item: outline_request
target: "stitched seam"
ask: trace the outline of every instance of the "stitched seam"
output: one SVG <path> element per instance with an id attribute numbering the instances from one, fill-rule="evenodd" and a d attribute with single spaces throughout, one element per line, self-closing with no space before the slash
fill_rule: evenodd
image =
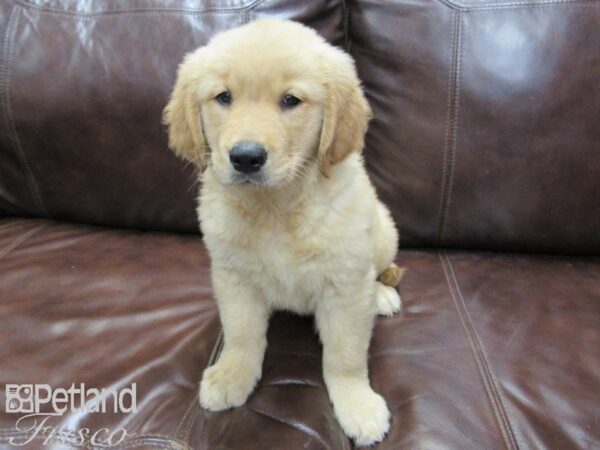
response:
<path id="1" fill-rule="evenodd" d="M 281 418 L 272 415 L 265 411 L 255 408 L 251 408 L 247 406 L 243 406 L 243 408 L 256 414 L 269 419 L 276 422 L 287 426 L 293 429 L 310 437 L 321 444 L 324 448 L 329 449 L 331 448 L 323 439 L 318 433 L 314 432 L 311 433 L 309 430 L 305 429 L 301 426 L 296 425 L 298 424 L 291 423 Z"/>
<path id="2" fill-rule="evenodd" d="M 247 7 L 246 11 L 247 15 L 244 20 L 248 21 L 243 23 L 247 23 L 254 20 L 253 15 L 255 10 L 264 5 L 264 3 L 268 3 L 268 0 L 257 0 L 257 1 L 248 7 Z"/>
<path id="3" fill-rule="evenodd" d="M 463 312 L 457 299 L 456 287 L 452 283 L 449 273 L 447 257 L 445 253 L 438 253 L 450 293 L 461 323 L 467 337 L 478 370 L 482 379 L 484 387 L 498 426 L 505 443 L 506 448 L 511 449 L 516 448 L 511 445 L 510 439 L 507 435 L 505 426 L 502 420 L 502 415 L 499 410 L 499 406 L 494 395 L 490 380 L 483 366 L 482 358 L 477 349 L 475 338 L 470 329 L 467 323 Z"/>
<path id="4" fill-rule="evenodd" d="M 88 15 L 66 14 L 60 12 L 41 10 L 36 10 L 36 12 L 52 16 L 60 17 L 69 16 L 75 20 L 82 20 L 80 21 L 90 20 L 90 21 L 102 18 L 120 16 L 126 16 L 141 15 L 161 17 L 190 15 L 189 16 L 209 14 L 218 15 L 238 14 L 243 12 L 241 11 L 216 10 L 212 11 L 188 12 L 170 11 L 167 10 L 163 11 L 158 10 L 156 11 L 152 10 L 144 11 L 145 10 L 137 11 L 126 11 L 118 14 L 100 15 Z"/>
<path id="5" fill-rule="evenodd" d="M 196 396 L 193 397 L 188 406 L 181 420 L 176 428 L 174 435 L 175 438 L 181 439 L 187 441 L 186 437 L 189 433 L 183 433 L 182 431 L 183 429 L 187 430 L 189 426 L 189 423 L 192 417 L 196 412 Z"/>
<path id="6" fill-rule="evenodd" d="M 0 250 L 0 259 L 1 259 L 21 244 L 39 231 L 48 225 L 40 225 L 25 233 L 17 238 L 12 242 L 5 247 L 4 249 Z"/>
<path id="7" fill-rule="evenodd" d="M 549 7 L 553 6 L 566 7 L 564 8 L 575 7 L 588 7 L 595 8 L 600 7 L 600 3 L 595 2 L 593 3 L 578 2 L 576 3 L 574 2 L 570 4 L 569 3 L 557 4 L 521 5 L 509 6 L 493 6 L 477 8 L 469 9 L 464 12 L 483 12 L 497 10 L 524 9 L 536 9 Z"/>
<path id="8" fill-rule="evenodd" d="M 438 239 L 438 245 L 442 246 L 442 231 L 444 224 L 444 215 L 446 199 L 446 187 L 449 167 L 448 166 L 450 143 L 450 138 L 452 127 L 452 103 L 454 96 L 456 73 L 458 42 L 458 31 L 460 19 L 460 13 L 455 11 L 451 43 L 451 61 L 447 87 L 448 91 L 447 101 L 446 124 L 442 165 L 442 170 L 439 205 L 438 232 L 437 241 Z"/>
<path id="9" fill-rule="evenodd" d="M 223 339 L 223 329 L 221 324 L 219 333 L 215 342 L 208 361 L 206 367 L 210 367 L 219 357 L 222 349 Z M 200 435 L 199 439 L 201 443 L 205 444 L 203 448 L 208 448 L 204 431 L 206 419 L 206 414 L 202 419 L 200 426 Z M 201 408 L 199 402 L 197 403 L 198 407 L 194 416 L 193 421 L 195 421 L 201 411 Z M 187 431 L 186 442 L 189 437 L 189 433 L 191 432 L 191 424 L 190 427 Z"/>
<path id="10" fill-rule="evenodd" d="M 52 436 L 48 442 L 58 441 L 77 448 L 96 449 L 100 449 L 115 448 L 120 449 L 140 447 L 144 445 L 152 444 L 154 447 L 173 450 L 192 450 L 188 445 L 176 439 L 160 435 L 153 435 L 137 436 L 127 440 L 126 442 L 115 447 L 110 447 L 103 445 L 79 444 L 80 436 L 75 432 L 68 430 L 60 430 L 57 434 Z M 47 439 L 49 433 L 44 430 L 34 436 L 31 436 L 33 432 L 5 429 L 0 431 L 0 442 L 6 443 L 10 443 L 10 438 L 22 437 L 37 440 Z"/>
<path id="11" fill-rule="evenodd" d="M 496 379 L 487 360 L 481 341 L 475 329 L 467 309 L 450 261 L 446 253 L 442 253 L 438 252 L 438 256 L 441 262 L 450 293 L 462 326 L 466 334 L 479 372 L 482 380 L 495 417 L 505 443 L 506 448 L 515 450 L 519 449 L 512 426 L 509 419 L 497 385 Z"/>
<path id="12" fill-rule="evenodd" d="M 187 420 L 184 416 L 185 422 L 182 428 L 180 434 L 180 439 L 186 442 L 189 442 L 189 437 L 193 423 L 195 422 L 201 410 L 198 399 L 198 392 L 196 392 L 192 400 L 189 409 L 189 416 L 186 410 Z"/>
<path id="13" fill-rule="evenodd" d="M 252 12 L 256 9 L 257 9 L 269 0 L 258 0 L 246 8 L 248 12 Z"/>
<path id="14" fill-rule="evenodd" d="M 11 12 L 6 31 L 3 49 L 4 58 L 2 70 L 0 72 L 0 94 L 5 124 L 9 139 L 20 163 L 22 171 L 24 172 L 27 185 L 33 200 L 42 215 L 48 217 L 48 213 L 42 200 L 38 187 L 24 153 L 15 127 L 10 100 L 10 68 L 12 61 L 14 46 L 14 35 L 16 31 L 19 15 L 17 6 Z"/>
<path id="15" fill-rule="evenodd" d="M 349 54 L 351 50 L 350 27 L 350 9 L 349 0 L 344 0 L 342 3 L 342 9 L 343 21 L 342 23 L 344 35 L 344 47 Z"/>
<path id="16" fill-rule="evenodd" d="M 450 0 L 439 0 L 444 4 L 452 9 L 464 11 L 473 11 L 495 9 L 506 9 L 522 7 L 536 7 L 541 6 L 564 5 L 570 6 L 570 5 L 586 3 L 597 3 L 597 0 L 545 0 L 533 2 L 529 1 L 519 1 L 494 4 L 480 5 L 467 5 L 462 3 L 454 2 Z"/>
<path id="17" fill-rule="evenodd" d="M 202 410 L 198 400 L 198 392 L 197 392 L 192 401 L 190 413 L 186 422 L 181 431 L 181 437 L 185 442 L 189 442 L 190 433 L 193 425 L 196 421 Z M 211 366 L 216 360 L 220 352 L 222 341 L 222 328 L 221 328 L 212 349 L 207 363 L 207 367 Z M 205 417 L 200 425 L 200 434 L 202 435 Z"/>
<path id="18" fill-rule="evenodd" d="M 461 18 L 459 15 L 457 38 L 457 54 L 454 99 L 454 109 L 452 123 L 451 142 L 450 153 L 449 170 L 450 176 L 447 189 L 447 198 L 441 232 L 440 242 L 444 242 L 446 227 L 451 206 L 455 168 L 457 141 L 458 128 L 460 109 L 461 72 L 462 62 L 462 29 L 463 31 Z"/>
<path id="19" fill-rule="evenodd" d="M 198 398 L 199 398 L 198 392 L 195 397 L 195 401 L 194 405 L 196 406 L 194 409 L 194 413 L 190 416 L 190 420 L 187 425 L 185 434 L 184 435 L 184 441 L 189 442 L 192 426 L 198 419 L 202 411 Z M 204 416 L 200 425 L 200 434 L 202 434 L 205 418 Z M 202 435 L 199 440 L 202 441 Z"/>
<path id="20" fill-rule="evenodd" d="M 166 436 L 158 435 L 148 435 L 146 436 L 134 437 L 134 438 L 117 447 L 118 449 L 133 448 L 141 447 L 151 443 L 154 447 L 174 450 L 192 450 L 188 444 L 177 439 Z"/>
<path id="21" fill-rule="evenodd" d="M 475 342 L 478 344 L 484 364 L 490 377 L 492 387 L 494 388 L 498 400 L 501 407 L 500 411 L 504 414 L 505 423 L 508 431 L 512 437 L 515 448 L 525 448 L 525 446 L 519 437 L 519 435 L 511 423 L 509 410 L 506 406 L 503 393 L 499 387 L 499 384 L 496 376 L 489 361 L 486 350 L 479 336 L 472 320 L 466 303 L 458 282 L 456 276 L 453 266 L 448 256 L 446 254 L 446 258 L 451 275 L 467 319 L 473 332 L 475 338 Z"/>
<path id="22" fill-rule="evenodd" d="M 92 446 L 89 444 L 80 444 L 76 441 L 80 438 L 74 433 L 67 430 L 59 430 L 57 434 L 53 435 L 49 440 L 48 437 L 48 433 L 44 429 L 34 436 L 31 436 L 32 432 L 20 432 L 16 429 L 8 432 L 3 431 L 0 435 L 0 443 L 7 443 L 11 444 L 11 439 L 22 438 L 26 441 L 33 440 L 48 440 L 48 442 L 57 441 L 71 446 L 77 448 L 84 448 L 92 450 Z"/>
<path id="23" fill-rule="evenodd" d="M 46 8 L 31 4 L 21 0 L 15 2 L 22 7 L 41 12 L 59 15 L 74 16 L 82 18 L 87 18 L 107 16 L 125 14 L 123 15 L 150 13 L 183 14 L 223 14 L 243 12 L 256 7 L 266 0 L 256 0 L 253 2 L 239 7 L 204 9 L 197 9 L 175 8 L 171 9 L 167 8 L 142 8 L 119 10 L 111 10 L 92 12 L 83 12 L 60 10 L 50 8 Z"/>

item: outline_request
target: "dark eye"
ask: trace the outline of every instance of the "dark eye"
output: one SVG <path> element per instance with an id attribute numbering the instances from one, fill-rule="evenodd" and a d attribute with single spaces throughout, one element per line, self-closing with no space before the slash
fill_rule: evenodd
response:
<path id="1" fill-rule="evenodd" d="M 227 105 L 231 104 L 232 100 L 232 97 L 229 91 L 224 91 L 216 96 L 215 98 L 219 103 L 223 105 Z"/>
<path id="2" fill-rule="evenodd" d="M 293 95 L 289 94 L 287 94 L 281 99 L 281 104 L 283 108 L 292 108 L 296 106 L 300 103 L 301 103 L 301 100 Z"/>

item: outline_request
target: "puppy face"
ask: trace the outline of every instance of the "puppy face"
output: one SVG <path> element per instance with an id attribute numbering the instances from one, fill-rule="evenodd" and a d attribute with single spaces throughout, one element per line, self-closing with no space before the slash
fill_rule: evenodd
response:
<path id="1" fill-rule="evenodd" d="M 176 84 L 170 101 L 165 110 L 164 119 L 169 128 L 170 147 L 180 156 L 210 170 L 223 185 L 250 185 L 273 188 L 282 187 L 301 177 L 311 165 L 318 164 L 325 175 L 330 166 L 342 160 L 350 153 L 362 149 L 364 135 L 371 112 L 360 88 L 352 60 L 348 55 L 328 44 L 311 29 L 289 21 L 261 20 L 216 36 L 209 44 L 188 55 L 180 66 Z"/>
<path id="2" fill-rule="evenodd" d="M 248 183 L 263 186 L 277 186 L 291 181 L 310 161 L 315 154 L 323 118 L 322 104 L 326 94 L 309 60 L 281 43 L 265 49 L 265 37 L 272 42 L 269 36 L 253 33 L 246 40 L 241 33 L 216 42 L 221 48 L 212 50 L 222 55 L 212 62 L 213 66 L 199 84 L 199 97 L 201 104 L 201 118 L 206 141 L 210 149 L 210 163 L 218 179 L 224 184 Z"/>

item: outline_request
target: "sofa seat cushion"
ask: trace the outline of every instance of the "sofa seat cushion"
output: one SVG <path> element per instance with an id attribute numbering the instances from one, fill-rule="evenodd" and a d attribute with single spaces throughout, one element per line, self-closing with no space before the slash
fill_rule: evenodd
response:
<path id="1" fill-rule="evenodd" d="M 125 429 L 130 436 L 118 448 L 173 449 L 352 449 L 335 419 L 321 376 L 321 349 L 311 319 L 280 313 L 273 317 L 269 331 L 269 344 L 259 385 L 244 407 L 217 413 L 203 412 L 197 402 L 198 381 L 204 368 L 219 355 L 222 338 L 209 280 L 209 258 L 199 237 L 115 230 L 40 220 L 4 219 L 0 221 L 0 366 L 1 405 L 7 402 L 6 384 L 46 384 L 58 389 L 84 383 L 87 388 L 126 388 L 135 382 L 137 413 L 79 413 L 70 411 L 49 418 L 45 432 L 17 431 L 15 422 L 24 414 L 8 413 L 4 407 L 0 416 L 0 445 L 4 448 L 82 448 L 78 432 L 87 427 L 92 432 Z M 488 253 L 401 251 L 397 261 L 408 269 L 400 288 L 405 308 L 399 316 L 378 319 L 370 351 L 370 375 L 375 389 L 384 395 L 395 416 L 388 437 L 378 448 L 590 448 L 600 443 L 596 408 L 600 401 L 600 258 L 505 255 Z M 24 447 L 9 443 L 30 442 Z"/>
<path id="2" fill-rule="evenodd" d="M 372 380 L 376 388 L 383 394 L 394 413 L 394 421 L 389 438 L 379 449 L 489 449 L 592 448 L 600 445 L 600 428 L 597 423 L 600 394 L 600 258 L 532 256 L 488 253 L 451 252 L 403 252 L 399 253 L 398 262 L 408 268 L 400 289 L 404 303 L 403 313 L 397 317 L 379 320 L 370 351 Z"/>
<path id="3" fill-rule="evenodd" d="M 2 390 L 0 422 L 0 448 L 49 449 L 81 448 L 78 432 L 85 427 L 93 433 L 103 428 L 115 433 L 113 442 L 119 441 L 121 428 L 134 436 L 123 442 L 128 447 L 148 449 L 217 448 L 302 448 L 308 440 L 313 443 L 305 448 L 343 448 L 348 442 L 335 420 L 320 376 L 320 348 L 307 319 L 275 320 L 269 338 L 272 343 L 266 365 L 263 385 L 246 407 L 225 413 L 207 414 L 197 405 L 198 382 L 204 369 L 219 351 L 221 340 L 217 309 L 210 286 L 208 256 L 199 236 L 125 231 L 40 220 L 5 219 L 0 222 L 0 386 Z M 91 388 L 125 388 L 136 382 L 136 414 L 92 413 L 68 413 L 50 418 L 46 424 L 62 431 L 44 445 L 47 433 L 31 439 L 32 432 L 17 433 L 15 421 L 24 414 L 6 413 L 6 384 L 47 384 L 55 388 L 69 388 L 73 383 Z M 32 426 L 30 419 L 20 425 L 21 431 Z M 14 443 L 32 442 L 27 446 L 10 446 Z M 103 432 L 98 437 L 101 442 L 109 436 Z M 42 413 L 52 412 L 47 406 Z"/>
<path id="4" fill-rule="evenodd" d="M 65 388 L 83 383 L 89 388 L 114 387 L 120 389 L 136 383 L 137 397 L 137 414 L 68 414 L 51 418 L 50 425 L 75 431 L 85 427 L 95 430 L 106 426 L 112 433 L 119 426 L 137 436 L 151 436 L 146 445 L 185 441 L 189 426 L 182 420 L 194 398 L 199 375 L 209 359 L 219 332 L 216 308 L 209 285 L 208 258 L 199 239 L 165 234 L 149 234 L 70 225 L 40 220 L 3 220 L 0 226 L 0 361 L 0 383 L 41 384 Z M 0 428 L 12 431 L 0 437 L 0 443 L 14 437 L 16 414 L 3 414 Z M 79 443 L 68 430 L 56 446 L 63 449 L 69 443 Z M 37 439 L 30 448 L 42 448 L 43 439 Z M 26 433 L 21 433 L 15 442 L 23 443 Z M 29 421 L 20 428 L 30 427 Z"/>

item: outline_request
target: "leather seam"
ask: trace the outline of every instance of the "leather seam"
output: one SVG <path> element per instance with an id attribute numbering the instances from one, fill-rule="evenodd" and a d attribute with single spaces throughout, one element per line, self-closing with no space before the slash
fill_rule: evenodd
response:
<path id="1" fill-rule="evenodd" d="M 497 380 L 492 370 L 485 352 L 483 345 L 473 324 L 453 269 L 452 264 L 446 252 L 438 252 L 438 256 L 441 262 L 444 273 L 449 290 L 463 329 L 467 337 L 474 359 L 482 380 L 484 387 L 498 426 L 507 449 L 516 450 L 520 448 L 513 428 L 507 413 L 506 407 L 499 389 L 497 385 Z"/>
<path id="2" fill-rule="evenodd" d="M 598 0 L 545 0 L 533 2 L 529 1 L 519 1 L 493 4 L 475 5 L 468 5 L 457 2 L 453 2 L 452 0 L 439 0 L 445 5 L 455 10 L 462 11 L 481 11 L 501 9 L 506 9 L 534 7 L 554 6 L 558 5 L 560 6 L 564 5 L 568 6 L 579 5 L 583 6 L 587 3 L 599 3 Z"/>
<path id="3" fill-rule="evenodd" d="M 174 437 L 178 439 L 182 439 L 183 441 L 188 442 L 187 437 L 188 439 L 189 434 L 190 422 L 193 422 L 193 418 L 196 414 L 196 409 L 197 395 L 195 395 L 190 402 L 182 418 L 178 424 L 175 430 Z"/>
<path id="4" fill-rule="evenodd" d="M 3 66 L 0 71 L 0 96 L 5 125 L 9 140 L 18 160 L 25 177 L 26 183 L 34 203 L 37 207 L 42 215 L 48 217 L 48 213 L 43 201 L 36 182 L 20 142 L 12 113 L 10 94 L 10 67 L 12 63 L 14 47 L 14 39 L 18 23 L 19 15 L 18 16 L 19 9 L 15 6 L 11 12 L 5 34 L 3 46 Z"/>
<path id="5" fill-rule="evenodd" d="M 311 433 L 300 427 L 292 423 L 286 421 L 280 418 L 274 416 L 265 411 L 259 409 L 251 408 L 247 406 L 243 406 L 244 409 L 251 411 L 258 415 L 265 417 L 272 420 L 276 422 L 287 426 L 291 428 L 312 438 L 321 444 L 324 448 L 329 449 L 331 448 L 323 439 L 318 433 Z"/>
<path id="6" fill-rule="evenodd" d="M 438 210 L 439 210 L 438 215 L 437 240 L 439 245 L 441 246 L 441 227 L 443 218 L 444 198 L 445 188 L 447 173 L 447 163 L 448 141 L 450 126 L 450 122 L 452 94 L 452 89 L 454 85 L 454 65 L 453 61 L 455 52 L 457 19 L 458 13 L 454 12 L 451 41 L 451 56 L 452 60 L 450 64 L 447 87 L 448 92 L 447 97 L 447 107 L 445 125 L 444 145 L 442 155 L 442 171 L 440 185 L 440 196 Z"/>
<path id="7" fill-rule="evenodd" d="M 224 337 L 223 330 L 222 326 L 220 325 L 219 333 L 215 342 L 212 349 L 206 368 L 211 366 L 218 358 L 222 350 Z M 204 416 L 201 421 L 200 426 L 199 439 L 201 443 L 205 444 L 206 435 L 205 435 L 204 431 L 206 420 L 206 416 Z M 197 406 L 192 422 L 193 423 L 201 412 L 201 407 L 198 400 Z M 187 431 L 186 442 L 189 437 L 189 434 L 191 430 L 191 425 Z"/>
<path id="8" fill-rule="evenodd" d="M 118 449 L 134 448 L 144 446 L 151 444 L 156 448 L 171 450 L 193 450 L 186 443 L 166 436 L 158 435 L 145 435 L 134 437 L 117 447 Z M 83 448 L 92 450 L 108 448 L 105 446 L 94 446 L 89 443 L 81 444 L 77 443 L 81 438 L 77 433 L 67 430 L 61 430 L 56 436 L 52 436 L 48 441 L 58 441 L 76 448 Z M 48 439 L 48 433 L 44 431 L 31 437 L 32 432 L 4 429 L 0 431 L 0 442 L 5 443 L 10 443 L 10 438 L 23 437 L 27 439 L 42 440 Z"/>
<path id="9" fill-rule="evenodd" d="M 520 435 L 512 425 L 510 418 L 511 415 L 505 401 L 496 376 L 489 361 L 485 347 L 479 336 L 471 318 L 468 308 L 463 296 L 452 264 L 448 256 L 446 255 L 448 264 L 456 289 L 469 322 L 472 328 L 476 341 L 479 345 L 483 359 L 485 365 L 491 378 L 492 386 L 495 390 L 499 402 L 501 406 L 501 410 L 504 414 L 505 421 L 512 438 L 514 440 L 515 448 L 526 448 L 520 437 Z"/>
<path id="10" fill-rule="evenodd" d="M 198 399 L 198 391 L 195 395 L 187 409 L 185 414 L 177 428 L 175 435 L 175 437 L 178 437 L 189 444 L 189 438 L 192 427 L 198 417 L 202 411 Z M 219 349 L 222 339 L 222 329 L 221 329 L 214 344 L 206 366 L 208 367 L 214 363 L 220 351 Z M 204 424 L 204 418 L 203 421 L 200 425 L 201 433 L 202 435 L 202 428 Z M 182 426 L 181 430 L 178 429 Z"/>
<path id="11" fill-rule="evenodd" d="M 138 439 L 135 439 L 123 445 L 119 445 L 118 449 L 130 448 L 134 448 L 144 446 L 152 442 L 154 446 L 159 448 L 173 450 L 192 450 L 190 446 L 185 442 L 172 438 L 165 436 L 142 436 Z"/>
<path id="12" fill-rule="evenodd" d="M 40 225 L 36 227 L 23 234 L 14 240 L 0 251 L 0 260 L 4 257 L 9 253 L 31 237 L 39 231 L 48 225 Z"/>
<path id="13" fill-rule="evenodd" d="M 138 11 L 126 11 L 115 14 L 89 15 L 67 14 L 60 12 L 41 10 L 34 9 L 37 12 L 52 16 L 63 17 L 67 17 L 74 20 L 82 20 L 80 21 L 93 20 L 103 18 L 123 16 L 130 16 L 141 15 L 161 17 L 174 16 L 189 16 L 209 14 L 218 15 L 241 14 L 245 11 L 242 10 L 228 11 L 229 10 L 221 11 L 191 12 L 185 13 L 174 11 L 162 11 L 158 10 Z M 24 9 L 29 7 L 23 6 Z"/>
<path id="14" fill-rule="evenodd" d="M 449 169 L 450 177 L 447 190 L 447 202 L 445 207 L 444 218 L 442 225 L 440 241 L 443 242 L 444 240 L 448 218 L 450 212 L 452 197 L 455 172 L 455 168 L 457 145 L 458 128 L 460 113 L 460 105 L 462 58 L 462 45 L 463 37 L 462 16 L 459 12 L 458 22 L 457 41 L 457 56 L 455 81 L 454 104 L 454 108 L 452 125 L 451 138 L 450 167 Z"/>
<path id="15" fill-rule="evenodd" d="M 437 240 L 439 246 L 443 246 L 446 223 L 452 188 L 454 167 L 454 157 L 456 142 L 458 107 L 460 83 L 460 70 L 462 46 L 462 41 L 461 12 L 455 12 L 452 36 L 452 54 L 451 66 L 448 83 L 448 90 L 446 120 L 443 157 L 442 164 L 442 172 L 439 205 L 438 232 Z"/>
<path id="16" fill-rule="evenodd" d="M 524 4 L 526 5 L 509 6 L 505 7 L 501 6 L 496 7 L 492 6 L 484 8 L 469 9 L 464 11 L 466 13 L 472 12 L 473 13 L 490 11 L 499 10 L 522 9 L 532 9 L 548 7 L 554 6 L 558 6 L 567 8 L 571 7 L 592 8 L 596 8 L 600 7 L 600 3 L 593 2 L 595 3 L 586 2 L 582 1 L 583 2 L 577 2 L 567 3 L 530 5 Z"/>
<path id="17" fill-rule="evenodd" d="M 344 35 L 344 47 L 349 54 L 351 51 L 350 26 L 350 8 L 348 0 L 343 0 L 342 5 L 342 10 L 343 20 L 342 24 Z"/>
<path id="18" fill-rule="evenodd" d="M 195 9 L 175 8 L 171 9 L 167 8 L 142 8 L 118 10 L 111 10 L 92 12 L 82 12 L 62 10 L 41 7 L 21 0 L 15 1 L 21 7 L 45 13 L 57 15 L 70 16 L 81 18 L 93 18 L 106 16 L 143 14 L 147 13 L 151 14 L 166 15 L 176 14 L 187 15 L 218 14 L 228 14 L 241 13 L 255 8 L 266 0 L 256 0 L 243 6 L 227 8 L 200 9 L 194 10 Z"/>

